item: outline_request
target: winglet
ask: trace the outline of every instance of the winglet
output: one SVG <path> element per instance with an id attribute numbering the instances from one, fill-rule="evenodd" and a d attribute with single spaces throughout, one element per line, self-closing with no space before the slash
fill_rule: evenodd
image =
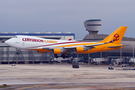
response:
<path id="1" fill-rule="evenodd" d="M 112 43 L 119 44 L 121 41 L 126 31 L 127 27 L 128 26 L 122 26 L 120 27 L 107 37 L 103 40 L 100 42 L 105 43 Z"/>

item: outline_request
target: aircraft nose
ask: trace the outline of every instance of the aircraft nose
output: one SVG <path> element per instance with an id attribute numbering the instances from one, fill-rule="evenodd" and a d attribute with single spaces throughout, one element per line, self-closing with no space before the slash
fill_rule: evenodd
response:
<path id="1" fill-rule="evenodd" d="M 10 40 L 6 40 L 5 43 L 5 44 L 10 45 Z"/>
<path id="2" fill-rule="evenodd" d="M 8 44 L 8 40 L 7 39 L 4 43 Z"/>

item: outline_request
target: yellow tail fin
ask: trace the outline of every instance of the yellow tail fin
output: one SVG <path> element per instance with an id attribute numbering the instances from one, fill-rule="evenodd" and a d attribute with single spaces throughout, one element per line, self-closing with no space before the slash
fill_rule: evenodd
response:
<path id="1" fill-rule="evenodd" d="M 112 43 L 119 44 L 121 41 L 124 35 L 127 28 L 127 26 L 122 26 L 120 27 L 107 37 L 103 40 L 100 42 L 105 43 Z"/>

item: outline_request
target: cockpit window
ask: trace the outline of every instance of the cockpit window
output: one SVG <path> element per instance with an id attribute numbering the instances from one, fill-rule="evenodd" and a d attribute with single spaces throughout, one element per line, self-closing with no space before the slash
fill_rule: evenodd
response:
<path id="1" fill-rule="evenodd" d="M 17 36 L 12 37 L 15 38 L 17 38 Z"/>

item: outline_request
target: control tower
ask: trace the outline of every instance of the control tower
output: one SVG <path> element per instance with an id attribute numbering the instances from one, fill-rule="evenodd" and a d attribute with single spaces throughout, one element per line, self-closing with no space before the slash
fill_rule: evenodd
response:
<path id="1" fill-rule="evenodd" d="M 89 34 L 93 34 L 91 35 L 96 34 L 97 34 L 100 29 L 101 25 L 101 19 L 89 19 L 91 20 L 86 20 L 84 23 L 84 25 L 86 29 L 89 33 Z"/>

